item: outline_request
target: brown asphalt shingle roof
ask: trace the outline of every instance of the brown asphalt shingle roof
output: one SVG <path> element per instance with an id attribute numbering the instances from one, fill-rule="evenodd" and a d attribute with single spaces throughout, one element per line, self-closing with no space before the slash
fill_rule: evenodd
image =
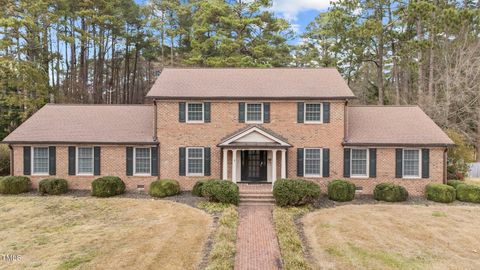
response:
<path id="1" fill-rule="evenodd" d="M 405 145 L 446 146 L 453 145 L 452 140 L 417 106 L 348 106 L 348 122 L 346 139 L 344 145 Z"/>
<path id="2" fill-rule="evenodd" d="M 230 98 L 247 99 L 261 98 L 267 99 L 337 99 L 356 98 L 336 69 L 330 68 L 248 68 L 165 68 L 149 92 L 146 96 L 162 99 L 190 98 L 205 99 L 226 99 Z"/>
<path id="3" fill-rule="evenodd" d="M 3 141 L 9 143 L 26 143 L 33 142 L 58 143 L 67 143 L 71 142 L 84 143 L 155 143 L 153 139 L 153 115 L 154 111 L 153 106 L 149 105 L 66 105 L 48 104 L 43 107 L 4 139 Z"/>

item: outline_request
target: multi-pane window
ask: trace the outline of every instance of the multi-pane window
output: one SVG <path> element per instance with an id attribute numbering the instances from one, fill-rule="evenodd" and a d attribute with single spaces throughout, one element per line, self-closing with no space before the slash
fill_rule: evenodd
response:
<path id="1" fill-rule="evenodd" d="M 403 177 L 419 177 L 420 175 L 420 151 L 417 149 L 404 149 L 403 152 Z"/>
<path id="2" fill-rule="evenodd" d="M 368 154 L 367 153 L 367 149 L 351 149 L 351 175 L 354 176 L 367 176 L 367 158 Z"/>
<path id="3" fill-rule="evenodd" d="M 317 103 L 318 104 L 307 104 L 309 103 L 305 104 L 305 122 L 321 122 L 321 104 Z"/>
<path id="4" fill-rule="evenodd" d="M 304 164 L 305 176 L 320 176 L 321 172 L 321 149 L 317 148 L 313 148 L 311 149 L 305 149 L 304 152 Z"/>
<path id="5" fill-rule="evenodd" d="M 263 122 L 263 104 L 259 103 L 247 103 L 246 106 L 246 121 L 249 122 Z"/>
<path id="6" fill-rule="evenodd" d="M 82 175 L 89 175 L 93 174 L 93 148 L 91 147 L 78 147 L 77 150 L 77 174 Z"/>
<path id="7" fill-rule="evenodd" d="M 151 171 L 151 149 L 149 148 L 135 148 L 134 155 L 135 158 L 134 163 L 135 167 L 134 168 L 134 174 L 141 175 L 150 175 Z"/>
<path id="8" fill-rule="evenodd" d="M 33 174 L 48 174 L 49 172 L 49 154 L 48 147 L 34 147 L 33 150 L 33 156 L 32 160 L 33 164 Z"/>
<path id="9" fill-rule="evenodd" d="M 188 175 L 203 175 L 204 173 L 203 168 L 204 168 L 203 164 L 204 160 L 204 149 L 202 148 L 187 148 L 187 171 Z"/>
<path id="10" fill-rule="evenodd" d="M 187 121 L 192 122 L 203 122 L 204 118 L 203 120 L 204 111 L 203 113 L 204 108 L 203 107 L 203 103 L 188 103 L 187 106 Z"/>

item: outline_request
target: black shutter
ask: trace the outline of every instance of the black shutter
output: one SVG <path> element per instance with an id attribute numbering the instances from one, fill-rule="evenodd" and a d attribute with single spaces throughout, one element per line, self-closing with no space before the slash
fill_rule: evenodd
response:
<path id="1" fill-rule="evenodd" d="M 329 149 L 328 148 L 324 148 L 323 151 L 323 157 L 322 164 L 323 162 L 322 172 L 322 176 L 325 177 L 329 177 L 330 175 L 329 167 L 330 161 Z"/>
<path id="2" fill-rule="evenodd" d="M 323 105 L 323 123 L 330 123 L 330 103 L 328 102 L 324 102 Z"/>
<path id="3" fill-rule="evenodd" d="M 184 147 L 180 147 L 179 150 L 179 175 L 181 176 L 185 176 L 186 174 L 186 148 Z"/>
<path id="4" fill-rule="evenodd" d="M 100 175 L 101 173 L 101 149 L 99 146 L 95 146 L 93 149 L 94 153 L 94 175 Z"/>
<path id="5" fill-rule="evenodd" d="M 349 178 L 350 176 L 350 157 L 351 149 L 349 148 L 344 148 L 344 160 L 343 173 L 344 177 Z"/>
<path id="6" fill-rule="evenodd" d="M 158 151 L 158 147 L 151 147 L 151 175 L 153 176 L 157 176 L 159 175 L 158 166 L 158 157 L 159 153 Z"/>
<path id="7" fill-rule="evenodd" d="M 76 173 L 76 147 L 74 146 L 69 146 L 68 149 L 68 175 L 75 175 Z"/>
<path id="8" fill-rule="evenodd" d="M 24 146 L 23 149 L 23 174 L 26 175 L 30 175 L 31 173 L 31 147 L 29 146 Z M 13 172 L 10 173 L 13 175 Z"/>
<path id="9" fill-rule="evenodd" d="M 207 123 L 211 122 L 211 103 L 209 102 L 205 102 L 204 105 L 204 122 Z"/>
<path id="10" fill-rule="evenodd" d="M 304 102 L 298 102 L 297 105 L 297 122 L 299 123 L 303 123 L 304 121 Z"/>
<path id="11" fill-rule="evenodd" d="M 179 102 L 179 122 L 186 122 L 186 103 L 184 102 Z"/>
<path id="12" fill-rule="evenodd" d="M 49 175 L 56 175 L 56 147 L 54 146 L 49 146 Z"/>
<path id="13" fill-rule="evenodd" d="M 402 173 L 403 167 L 403 149 L 399 148 L 401 149 L 396 149 L 396 154 L 395 169 L 395 177 L 398 178 L 402 178 L 403 176 L 403 171 Z"/>
<path id="14" fill-rule="evenodd" d="M 269 123 L 270 121 L 270 103 L 266 102 L 263 105 L 264 113 L 263 117 L 264 123 Z"/>
<path id="15" fill-rule="evenodd" d="M 245 121 L 245 104 L 244 102 L 240 102 L 239 105 L 239 121 L 240 123 L 244 123 Z"/>
<path id="16" fill-rule="evenodd" d="M 126 147 L 126 175 L 128 176 L 132 176 L 133 174 L 133 147 Z"/>
<path id="17" fill-rule="evenodd" d="M 376 153 L 376 149 L 374 148 L 370 148 L 369 151 L 369 177 L 374 178 L 376 177 L 376 160 L 377 162 Z"/>
<path id="18" fill-rule="evenodd" d="M 429 149 L 422 149 L 422 178 L 429 178 Z"/>
<path id="19" fill-rule="evenodd" d="M 303 177 L 304 175 L 304 149 L 302 148 L 298 148 L 297 151 L 297 176 Z"/>
<path id="20" fill-rule="evenodd" d="M 211 150 L 209 147 L 205 147 L 204 150 L 204 175 L 206 176 L 210 176 L 211 174 Z"/>

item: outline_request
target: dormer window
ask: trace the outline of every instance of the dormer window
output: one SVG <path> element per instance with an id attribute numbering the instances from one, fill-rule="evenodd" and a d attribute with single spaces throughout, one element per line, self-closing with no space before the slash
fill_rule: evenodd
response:
<path id="1" fill-rule="evenodd" d="M 246 113 L 245 118 L 247 123 L 263 123 L 263 103 L 247 103 L 246 106 L 245 115 Z"/>

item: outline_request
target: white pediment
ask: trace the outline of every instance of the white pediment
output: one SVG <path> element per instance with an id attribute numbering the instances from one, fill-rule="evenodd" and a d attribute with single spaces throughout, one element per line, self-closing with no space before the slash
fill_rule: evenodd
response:
<path id="1" fill-rule="evenodd" d="M 266 144 L 282 146 L 291 146 L 288 143 L 264 130 L 257 127 L 252 127 L 248 129 L 238 133 L 232 136 L 220 144 L 219 146 L 225 146 L 232 145 L 236 143 L 257 144 Z"/>

